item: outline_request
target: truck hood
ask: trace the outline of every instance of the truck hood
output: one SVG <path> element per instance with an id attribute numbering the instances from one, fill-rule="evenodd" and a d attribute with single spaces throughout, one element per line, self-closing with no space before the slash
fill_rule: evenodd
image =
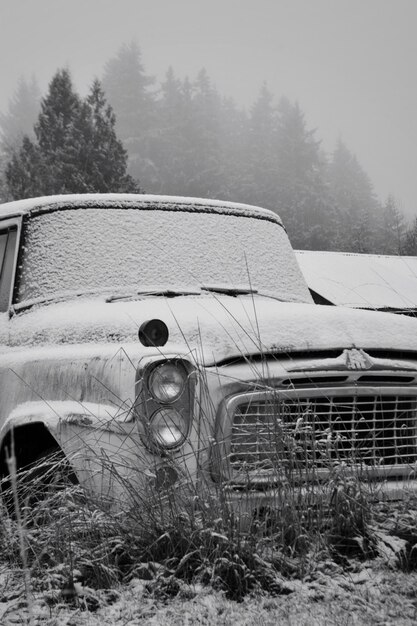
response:
<path id="1" fill-rule="evenodd" d="M 148 297 L 127 301 L 106 302 L 103 298 L 78 299 L 34 307 L 8 319 L 5 314 L 0 322 L 0 343 L 9 346 L 115 343 L 120 344 L 135 342 L 139 347 L 138 330 L 143 322 L 155 318 L 163 320 L 169 328 L 169 340 L 165 347 L 157 350 L 165 354 L 192 353 L 197 363 L 211 365 L 245 355 L 352 348 L 417 351 L 417 320 L 400 315 L 310 304 L 286 303 L 264 296 L 220 296 L 213 294 L 170 298 Z M 140 347 L 145 355 L 155 353 L 155 348 Z"/>

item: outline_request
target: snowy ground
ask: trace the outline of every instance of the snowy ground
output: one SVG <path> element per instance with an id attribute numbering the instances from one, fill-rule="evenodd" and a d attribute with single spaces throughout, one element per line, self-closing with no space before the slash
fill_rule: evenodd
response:
<path id="1" fill-rule="evenodd" d="M 145 582 L 135 579 L 128 585 L 110 592 L 83 591 L 74 604 L 59 603 L 51 607 L 46 593 L 30 595 L 32 624 L 48 626 L 124 626 L 140 624 L 161 624 L 180 625 L 184 624 L 265 625 L 285 624 L 298 625 L 353 625 L 360 624 L 381 625 L 414 625 L 417 620 L 417 573 L 398 573 L 389 569 L 380 560 L 369 564 L 357 564 L 356 571 L 343 572 L 337 566 L 317 573 L 313 580 L 291 582 L 293 593 L 280 597 L 249 596 L 241 603 L 226 600 L 223 595 L 199 586 L 183 585 L 175 598 L 159 598 L 147 591 Z M 0 602 L 0 623 L 4 626 L 29 624 L 31 619 L 26 604 L 24 587 L 18 573 L 8 571 L 3 567 L 0 576 L 1 593 Z"/>
<path id="2" fill-rule="evenodd" d="M 42 526 L 29 526 L 25 529 L 29 567 L 26 574 L 19 564 L 19 553 L 13 550 L 14 535 L 9 530 L 14 524 L 4 523 L 1 537 L 0 576 L 0 626 L 133 626 L 145 624 L 154 625 L 226 625 L 259 626 L 281 624 L 296 626 L 415 625 L 417 621 L 417 498 L 413 496 L 406 501 L 374 504 L 366 533 L 372 540 L 372 553 L 359 550 L 340 551 L 324 545 L 314 553 L 310 551 L 303 558 L 304 566 L 285 578 L 277 572 L 275 596 L 271 589 L 249 593 L 239 602 L 227 599 L 224 593 L 199 583 L 189 584 L 173 576 L 167 578 L 165 566 L 155 564 L 151 574 L 141 561 L 131 578 L 125 577 L 125 584 L 114 584 L 111 589 L 91 588 L 84 582 L 75 562 L 76 546 L 72 539 L 65 550 L 68 564 L 53 561 L 51 540 Z M 87 557 L 92 563 L 97 555 L 88 542 Z M 63 526 L 59 537 L 64 541 Z"/>

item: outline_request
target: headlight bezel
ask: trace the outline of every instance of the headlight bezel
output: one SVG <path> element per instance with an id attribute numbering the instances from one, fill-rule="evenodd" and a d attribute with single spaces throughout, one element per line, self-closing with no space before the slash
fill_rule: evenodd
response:
<path id="1" fill-rule="evenodd" d="M 147 389 L 154 400 L 158 403 L 164 405 L 172 405 L 180 399 L 187 385 L 188 374 L 182 362 L 175 360 L 166 360 L 155 365 L 150 371 L 147 378 Z M 177 383 L 179 386 L 179 391 L 170 397 L 162 392 L 158 395 L 156 391 L 156 385 L 159 383 L 157 377 L 159 376 L 159 382 L 160 386 L 164 385 L 168 388 L 169 382 L 162 380 L 164 379 L 163 370 L 169 370 L 169 368 L 178 374 L 181 381 Z M 169 377 L 166 373 L 165 377 Z M 175 383 L 171 383 L 172 386 Z"/>
<path id="2" fill-rule="evenodd" d="M 146 448 L 152 453 L 162 457 L 177 453 L 188 441 L 192 430 L 195 407 L 195 396 L 197 381 L 195 366 L 188 359 L 175 355 L 171 356 L 147 359 L 136 371 L 136 386 L 137 392 L 135 404 L 138 427 L 141 439 Z M 182 434 L 175 440 L 169 441 L 170 435 L 165 442 L 163 435 L 160 439 L 155 433 L 152 427 L 152 422 L 160 410 L 173 410 L 177 412 L 181 421 L 177 423 Z M 158 369 L 165 366 L 174 367 L 181 373 L 178 379 L 182 383 L 177 393 L 168 398 L 163 394 L 153 394 L 152 378 L 158 377 L 158 372 L 164 374 L 164 370 Z M 174 427 L 173 431 L 174 439 L 176 431 Z"/>

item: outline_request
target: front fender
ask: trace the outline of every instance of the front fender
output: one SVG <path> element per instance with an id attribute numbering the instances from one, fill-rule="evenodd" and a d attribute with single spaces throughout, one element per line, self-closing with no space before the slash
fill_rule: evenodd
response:
<path id="1" fill-rule="evenodd" d="M 74 401 L 35 401 L 23 403 L 15 407 L 6 419 L 0 431 L 0 445 L 5 435 L 13 428 L 36 422 L 44 424 L 54 437 L 58 437 L 63 424 L 74 424 L 80 426 L 92 426 L 109 430 L 117 430 L 120 424 L 127 421 L 125 412 L 121 412 L 120 408 L 114 405 L 88 402 L 82 403 Z"/>
<path id="2" fill-rule="evenodd" d="M 36 401 L 23 403 L 14 408 L 7 418 L 0 432 L 0 448 L 10 430 L 41 422 L 55 439 L 70 462 L 79 481 L 83 486 L 97 495 L 113 498 L 118 497 L 127 485 L 130 489 L 133 483 L 137 486 L 152 464 L 152 459 L 141 443 L 135 421 L 117 406 L 87 402 L 83 403 L 72 401 Z"/>

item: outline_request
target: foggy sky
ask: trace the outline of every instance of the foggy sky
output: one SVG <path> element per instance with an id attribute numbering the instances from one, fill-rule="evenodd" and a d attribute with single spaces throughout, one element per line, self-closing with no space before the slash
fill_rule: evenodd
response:
<path id="1" fill-rule="evenodd" d="M 323 140 L 323 148 L 332 151 L 339 136 L 355 154 L 374 184 L 378 196 L 383 199 L 391 191 L 399 201 L 401 209 L 411 216 L 417 215 L 417 179 L 415 171 L 417 160 L 417 82 L 415 76 L 417 53 L 417 0 L 0 0 L 0 110 L 4 111 L 21 75 L 29 78 L 35 73 L 43 93 L 56 68 L 66 66 L 70 68 L 76 86 L 84 94 L 95 76 L 101 77 L 104 63 L 125 43 L 135 40 L 140 46 L 146 71 L 161 80 L 170 64 L 180 77 L 194 78 L 203 66 L 221 93 L 234 98 L 237 103 L 248 107 L 255 100 L 264 79 L 278 100 L 282 95 L 298 101 L 310 128 L 317 128 L 316 137 Z"/>

